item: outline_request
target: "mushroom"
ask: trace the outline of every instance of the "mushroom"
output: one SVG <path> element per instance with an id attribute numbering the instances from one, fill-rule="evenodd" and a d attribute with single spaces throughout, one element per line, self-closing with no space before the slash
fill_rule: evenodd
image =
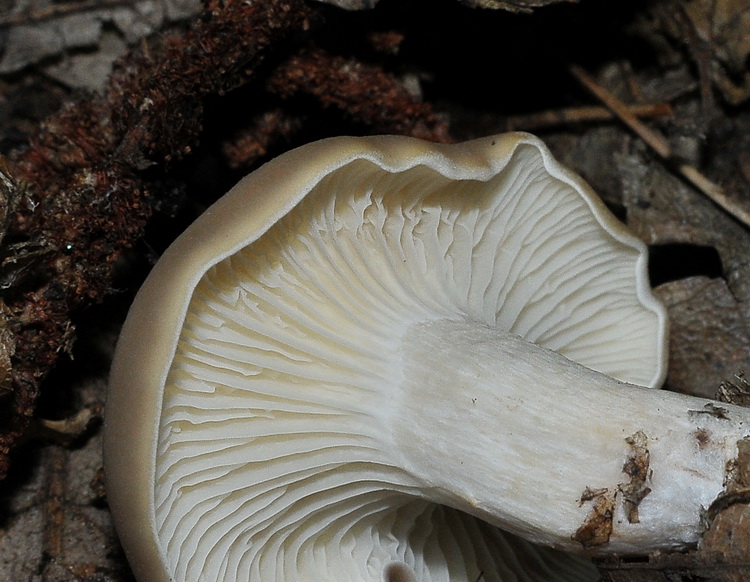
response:
<path id="1" fill-rule="evenodd" d="M 208 210 L 165 252 L 138 294 L 125 323 L 112 368 L 106 415 L 105 455 L 108 495 L 118 533 L 139 581 L 195 581 L 386 581 L 596 580 L 588 555 L 686 549 L 700 541 L 706 508 L 723 495 L 741 441 L 750 433 L 750 410 L 655 389 L 666 375 L 666 315 L 648 286 L 646 246 L 626 231 L 582 180 L 558 164 L 538 138 L 516 132 L 455 145 L 437 145 L 405 137 L 335 138 L 308 145 L 277 158 L 247 177 Z"/>

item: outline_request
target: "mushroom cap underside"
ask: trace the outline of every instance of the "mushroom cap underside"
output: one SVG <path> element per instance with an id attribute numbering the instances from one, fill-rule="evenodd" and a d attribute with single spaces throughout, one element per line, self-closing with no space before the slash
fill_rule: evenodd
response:
<path id="1" fill-rule="evenodd" d="M 624 229 L 582 181 L 556 163 L 540 140 L 525 134 L 508 134 L 455 145 L 436 145 L 404 137 L 332 138 L 291 151 L 247 177 L 192 225 L 164 254 L 136 299 L 118 344 L 107 405 L 105 457 L 111 504 L 121 538 L 135 571 L 150 580 L 212 579 L 305 580 L 310 570 L 332 572 L 330 580 L 381 579 L 385 570 L 404 566 L 421 580 L 500 579 L 514 572 L 530 579 L 578 579 L 588 566 L 560 553 L 532 546 L 451 509 L 433 506 L 414 478 L 398 466 L 388 431 L 388 403 L 398 385 L 398 348 L 412 324 L 439 319 L 461 319 L 498 327 L 556 351 L 581 364 L 627 382 L 656 387 L 665 375 L 666 318 L 647 285 L 645 246 Z"/>

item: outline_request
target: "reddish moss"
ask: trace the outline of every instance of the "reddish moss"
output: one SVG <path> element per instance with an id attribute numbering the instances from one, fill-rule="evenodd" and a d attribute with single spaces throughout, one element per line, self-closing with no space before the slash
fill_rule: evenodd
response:
<path id="1" fill-rule="evenodd" d="M 47 121 L 30 140 L 29 147 L 15 155 L 11 165 L 15 179 L 26 184 L 26 196 L 17 204 L 8 228 L 9 236 L 38 251 L 25 275 L 17 277 L 6 299 L 11 314 L 9 324 L 18 345 L 12 360 L 13 371 L 12 405 L 0 424 L 0 479 L 8 469 L 8 454 L 33 415 L 41 381 L 72 341 L 71 315 L 85 306 L 102 300 L 110 290 L 113 265 L 122 252 L 140 238 L 152 210 L 148 192 L 153 189 L 142 171 L 151 165 L 183 157 L 197 141 L 202 121 L 202 98 L 209 94 L 226 92 L 246 81 L 272 48 L 290 33 L 307 30 L 311 12 L 301 0 L 211 1 L 193 28 L 183 34 L 170 36 L 132 53 L 117 64 L 104 95 L 71 105 Z"/>
<path id="2" fill-rule="evenodd" d="M 355 59 L 331 55 L 321 49 L 309 49 L 292 57 L 275 71 L 269 81 L 269 89 L 285 98 L 301 93 L 312 96 L 324 107 L 331 107 L 339 109 L 356 122 L 364 123 L 380 133 L 406 134 L 433 141 L 442 142 L 451 141 L 447 123 L 436 115 L 430 105 L 414 98 L 399 81 L 378 67 L 360 62 Z"/>

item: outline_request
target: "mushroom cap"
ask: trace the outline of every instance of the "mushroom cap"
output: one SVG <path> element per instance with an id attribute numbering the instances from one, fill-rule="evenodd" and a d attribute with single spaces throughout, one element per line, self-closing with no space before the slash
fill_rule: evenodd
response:
<path id="1" fill-rule="evenodd" d="M 398 466 L 386 420 L 390 392 L 398 389 L 398 346 L 409 325 L 434 319 L 459 317 L 502 328 L 619 380 L 655 388 L 666 372 L 666 316 L 648 287 L 646 246 L 623 227 L 582 180 L 558 164 L 538 138 L 516 132 L 455 145 L 433 144 L 406 137 L 332 138 L 291 150 L 245 178 L 189 227 L 164 254 L 140 290 L 123 327 L 111 373 L 105 425 L 105 462 L 109 500 L 120 538 L 137 577 L 142 580 L 321 580 L 304 572 L 329 572 L 331 580 L 408 580 L 412 570 L 420 580 L 475 580 L 482 570 L 486 581 L 525 573 L 524 559 L 534 564 L 527 579 L 578 579 L 591 568 L 570 556 L 534 546 L 450 508 L 434 505 L 415 479 Z"/>

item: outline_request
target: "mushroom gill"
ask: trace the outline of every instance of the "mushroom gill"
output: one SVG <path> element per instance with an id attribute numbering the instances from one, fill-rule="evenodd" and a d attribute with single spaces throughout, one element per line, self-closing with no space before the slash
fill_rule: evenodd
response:
<path id="1" fill-rule="evenodd" d="M 536 137 L 510 133 L 457 146 L 438 146 L 406 138 L 332 139 L 289 153 L 248 177 L 183 235 L 154 269 L 126 322 L 112 373 L 105 454 L 115 520 L 136 572 L 147 580 L 356 581 L 596 580 L 598 575 L 587 559 L 559 549 L 583 549 L 575 531 L 591 512 L 584 487 L 617 489 L 639 420 L 622 419 L 585 471 L 555 461 L 584 426 L 566 429 L 564 415 L 548 410 L 581 380 L 574 398 L 585 415 L 587 396 L 601 384 L 607 401 L 591 406 L 598 431 L 606 431 L 611 406 L 630 385 L 656 387 L 665 375 L 666 318 L 647 286 L 645 245 L 626 232 L 582 181 L 559 166 Z M 718 477 L 718 486 L 696 495 L 690 510 L 721 493 L 721 478 L 739 428 L 710 425 L 717 442 L 696 480 Z M 630 522 L 612 532 L 612 548 L 634 548 L 653 530 L 647 503 L 672 508 L 672 502 L 655 477 L 653 495 L 644 502 L 643 529 Z M 681 547 L 696 541 L 692 513 L 674 517 L 674 534 L 643 542 L 643 547 Z M 550 369 L 530 372 L 500 358 L 495 342 L 520 358 L 546 362 Z M 662 435 L 645 428 L 658 465 Z M 699 404 L 667 399 L 665 410 L 672 411 Z M 630 401 L 658 391 L 634 387 Z M 544 388 L 535 416 L 523 417 Z M 505 374 L 522 385 L 504 386 Z M 128 521 L 131 514 L 142 515 L 138 526 Z M 589 454 L 571 444 L 569 454 Z M 566 506 L 558 514 L 544 505 Z M 475 382 L 486 370 L 493 378 Z M 622 521 L 625 508 L 612 509 Z M 590 446 L 593 436 L 577 439 Z"/>
<path id="2" fill-rule="evenodd" d="M 413 323 L 460 318 L 499 327 L 567 355 L 590 367 L 636 383 L 653 383 L 658 371 L 659 311 L 643 309 L 635 280 L 639 249 L 617 241 L 593 219 L 589 203 L 567 184 L 549 177 L 538 149 L 528 146 L 517 149 L 508 168 L 486 181 L 450 179 L 423 165 L 392 174 L 367 161 L 355 161 L 324 178 L 299 204 L 256 241 L 210 268 L 195 289 L 165 386 L 156 471 L 156 522 L 177 579 L 188 579 L 188 571 L 221 572 L 220 579 L 263 579 L 264 563 L 275 562 L 277 579 L 292 582 L 319 571 L 321 580 L 381 580 L 383 567 L 393 561 L 409 564 L 418 580 L 474 580 L 482 571 L 486 580 L 499 579 L 518 557 L 506 565 L 509 544 L 518 553 L 545 554 L 457 512 L 425 502 L 418 482 L 398 466 L 390 406 L 401 383 L 399 357 Z M 544 578 L 574 561 L 556 554 Z"/>

